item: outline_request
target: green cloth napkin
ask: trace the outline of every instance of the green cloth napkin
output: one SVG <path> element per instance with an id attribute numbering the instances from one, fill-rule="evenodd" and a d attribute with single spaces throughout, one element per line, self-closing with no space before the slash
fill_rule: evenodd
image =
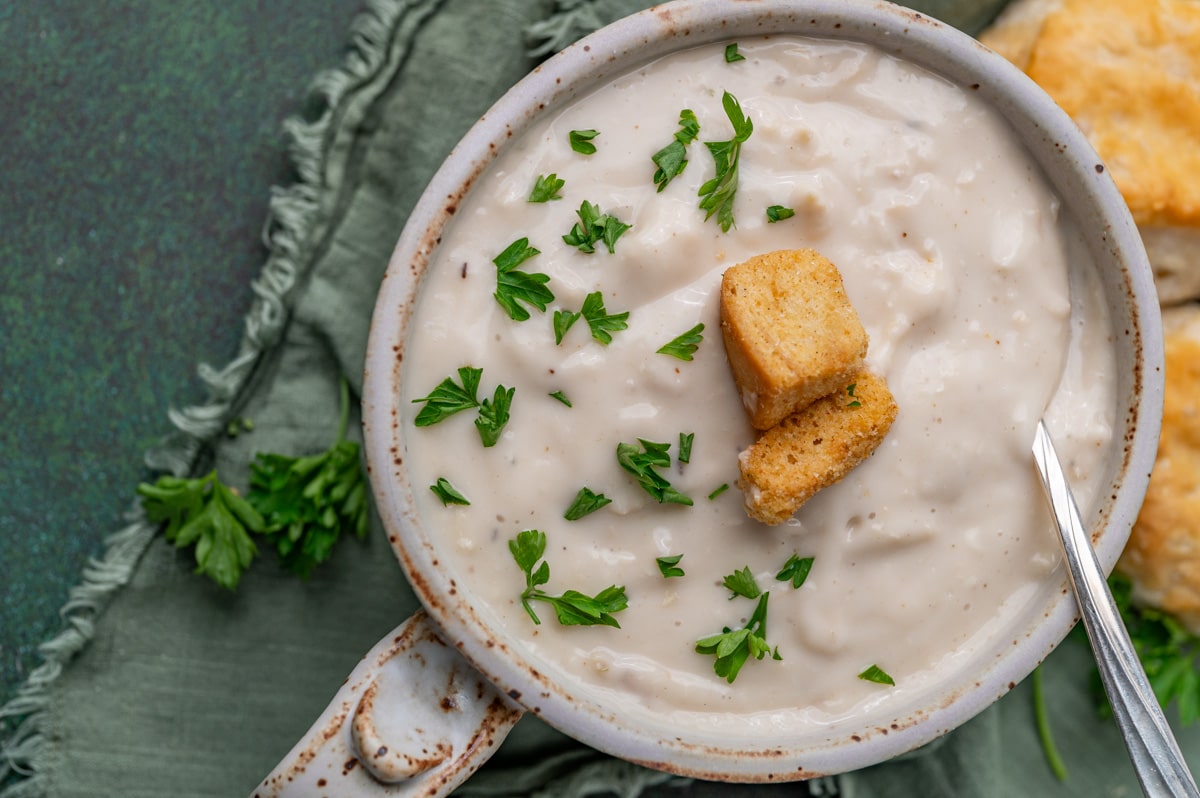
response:
<path id="1" fill-rule="evenodd" d="M 418 607 L 376 523 L 367 541 L 343 540 L 333 559 L 303 584 L 263 554 L 232 595 L 191 574 L 191 555 L 168 546 L 134 506 L 128 527 L 111 537 L 104 559 L 89 566 L 65 610 L 66 629 L 43 648 L 46 660 L 0 717 L 21 722 L 2 744 L 0 798 L 95 796 L 245 796 L 303 734 L 365 650 Z M 227 367 L 202 371 L 212 395 L 206 404 L 171 413 L 178 432 L 147 457 L 152 466 L 179 474 L 206 472 L 215 465 L 226 482 L 245 486 L 248 463 L 258 450 L 303 455 L 325 449 L 336 433 L 340 376 L 358 391 L 374 294 L 406 216 L 438 164 L 469 125 L 542 55 L 613 19 L 646 6 L 644 0 L 375 0 L 355 23 L 346 62 L 316 79 L 314 116 L 288 122 L 300 183 L 271 197 L 270 256 L 258 281 L 241 351 Z M 1088 690 L 1091 660 L 1083 645 L 1068 643 L 1044 667 L 1049 707 L 1071 778 L 1059 785 L 1045 766 L 1025 685 L 961 729 L 896 762 L 807 785 L 744 787 L 691 783 L 605 757 L 528 717 L 522 721 L 494 759 L 460 789 L 463 795 L 580 796 L 602 794 L 911 796 L 1135 795 L 1138 790 L 1113 723 L 1097 721 Z M 1004 0 L 931 0 L 914 5 L 967 30 L 978 30 Z M 252 418 L 254 431 L 228 438 L 223 432 L 230 418 Z M 1192 732 L 1181 742 L 1200 761 L 1200 736 Z"/>

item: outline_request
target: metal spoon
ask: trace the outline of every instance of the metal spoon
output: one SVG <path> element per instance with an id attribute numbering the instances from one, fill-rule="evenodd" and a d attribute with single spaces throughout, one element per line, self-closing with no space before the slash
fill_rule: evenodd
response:
<path id="1" fill-rule="evenodd" d="M 1039 420 L 1033 445 L 1033 453 L 1055 519 L 1068 568 L 1069 580 L 1075 592 L 1083 620 L 1104 685 L 1144 794 L 1148 796 L 1200 796 L 1194 781 L 1133 648 L 1081 519 L 1079 511 L 1043 421 Z"/>

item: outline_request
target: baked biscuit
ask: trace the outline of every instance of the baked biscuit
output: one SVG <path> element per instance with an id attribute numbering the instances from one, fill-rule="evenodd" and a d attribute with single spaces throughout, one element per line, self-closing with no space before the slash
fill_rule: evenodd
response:
<path id="1" fill-rule="evenodd" d="M 884 379 L 867 372 L 860 372 L 851 384 L 842 385 L 837 391 L 809 405 L 766 432 L 739 456 L 740 477 L 738 485 L 742 491 L 747 514 L 772 526 L 786 521 L 816 492 L 839 481 L 874 451 L 885 437 L 899 410 Z"/>
<path id="2" fill-rule="evenodd" d="M 722 332 L 731 369 L 753 427 L 767 430 L 798 409 L 849 384 L 863 365 L 869 339 L 846 295 L 840 274 L 835 265 L 811 249 L 778 251 L 756 256 L 727 270 L 722 279 L 720 311 Z"/>
<path id="3" fill-rule="evenodd" d="M 1160 301 L 1168 305 L 1200 296 L 1200 133 L 1200 4 L 1192 0 L 1017 0 L 980 38 L 1026 71 L 1074 119 L 1096 149 L 1122 193 L 1141 232 L 1154 270 Z"/>
<path id="4" fill-rule="evenodd" d="M 1164 314 L 1166 356 L 1164 414 L 1156 461 L 1145 500 L 1117 568 L 1133 581 L 1136 600 L 1173 614 L 1194 632 L 1200 634 L 1200 307 L 1193 305 L 1171 310 Z"/>

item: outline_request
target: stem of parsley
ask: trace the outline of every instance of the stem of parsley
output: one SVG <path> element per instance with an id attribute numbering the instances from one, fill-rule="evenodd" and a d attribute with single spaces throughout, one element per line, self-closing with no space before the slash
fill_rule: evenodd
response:
<path id="1" fill-rule="evenodd" d="M 1047 763 L 1051 770 L 1059 781 L 1065 782 L 1068 777 L 1068 772 L 1055 744 L 1049 720 L 1049 713 L 1045 701 L 1042 670 L 1040 666 L 1033 671 L 1032 680 L 1033 699 L 1036 727 Z"/>

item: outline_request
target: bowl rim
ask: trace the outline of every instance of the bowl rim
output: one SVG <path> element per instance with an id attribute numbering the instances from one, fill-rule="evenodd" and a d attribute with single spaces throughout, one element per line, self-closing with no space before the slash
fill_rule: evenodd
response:
<path id="1" fill-rule="evenodd" d="M 1107 288 L 1109 306 L 1123 308 L 1124 333 L 1134 354 L 1130 391 L 1118 396 L 1117 424 L 1124 424 L 1124 458 L 1109 501 L 1093 531 L 1098 557 L 1107 571 L 1115 564 L 1144 497 L 1157 447 L 1163 395 L 1161 321 L 1152 277 L 1141 241 L 1123 199 L 1085 137 L 1053 101 L 1017 68 L 964 33 L 910 9 L 877 0 L 774 0 L 770 3 L 729 0 L 679 0 L 625 17 L 590 35 L 543 63 L 502 96 L 463 137 L 431 180 L 410 215 L 391 258 L 371 320 L 363 393 L 364 447 L 377 508 L 405 574 L 436 624 L 469 661 L 517 702 L 567 734 L 601 750 L 657 769 L 700 778 L 739 781 L 788 780 L 844 772 L 880 762 L 929 742 L 973 717 L 1015 686 L 1063 639 L 1077 615 L 1066 583 L 1017 645 L 970 683 L 936 693 L 942 699 L 913 721 L 845 736 L 816 749 L 782 750 L 774 738 L 733 746 L 703 734 L 666 735 L 625 722 L 608 707 L 549 679 L 465 604 L 455 583 L 438 566 L 437 554 L 421 524 L 404 471 L 401 413 L 398 404 L 402 351 L 424 270 L 458 204 L 503 147 L 496 144 L 515 137 L 540 114 L 642 63 L 675 50 L 768 33 L 863 41 L 975 90 L 1010 122 L 1066 203 L 1104 227 L 1088 243 L 1098 269 L 1117 268 L 1126 292 L 1120 303 Z"/>

